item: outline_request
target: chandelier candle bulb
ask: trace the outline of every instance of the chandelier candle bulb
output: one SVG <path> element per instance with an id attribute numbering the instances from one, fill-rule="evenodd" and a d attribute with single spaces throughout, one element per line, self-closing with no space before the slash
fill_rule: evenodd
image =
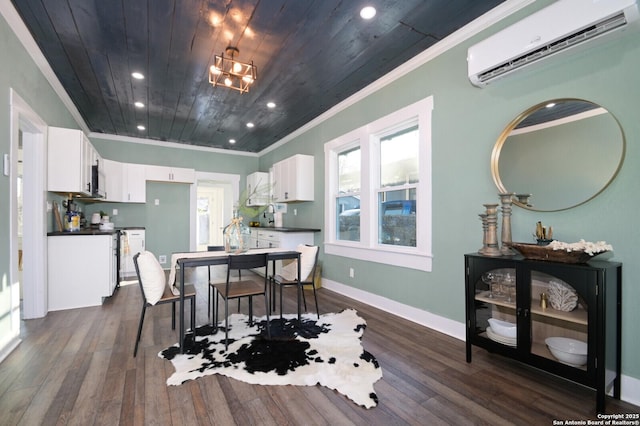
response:
<path id="1" fill-rule="evenodd" d="M 234 56 L 239 54 L 239 50 L 235 47 L 229 46 L 226 50 L 226 54 L 215 55 L 215 64 L 210 67 L 209 72 L 209 82 L 214 86 L 221 86 L 230 88 L 241 92 L 242 93 L 248 92 L 251 85 L 257 78 L 257 68 L 252 62 L 246 63 L 236 60 Z"/>

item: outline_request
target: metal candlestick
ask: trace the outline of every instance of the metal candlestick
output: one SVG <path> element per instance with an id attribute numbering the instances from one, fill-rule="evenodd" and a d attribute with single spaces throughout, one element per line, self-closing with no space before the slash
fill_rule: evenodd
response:
<path id="1" fill-rule="evenodd" d="M 487 223 L 487 214 L 482 212 L 479 216 L 482 223 L 483 237 L 483 244 L 482 248 L 478 250 L 479 255 L 480 254 L 484 254 L 486 250 L 487 246 L 487 232 L 488 228 Z"/>
<path id="2" fill-rule="evenodd" d="M 500 250 L 503 255 L 510 256 L 515 254 L 514 250 L 509 246 L 512 241 L 511 224 L 511 216 L 513 199 L 514 193 L 498 193 L 502 205 L 501 209 L 502 213 L 502 225 L 501 240 L 502 244 Z"/>
<path id="3" fill-rule="evenodd" d="M 482 204 L 486 207 L 487 223 L 487 235 L 486 248 L 483 254 L 487 256 L 501 256 L 502 254 L 498 246 L 497 231 L 497 208 L 498 204 Z"/>

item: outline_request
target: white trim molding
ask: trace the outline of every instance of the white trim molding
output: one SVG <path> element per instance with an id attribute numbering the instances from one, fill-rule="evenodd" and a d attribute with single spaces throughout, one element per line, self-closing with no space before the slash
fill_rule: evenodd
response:
<path id="1" fill-rule="evenodd" d="M 322 277 L 322 287 L 394 315 L 462 341 L 466 341 L 466 332 L 464 323 L 449 319 L 387 298 L 328 279 Z M 640 406 L 640 379 L 621 374 L 621 400 L 633 404 Z M 465 356 L 462 351 L 460 356 Z"/>
<path id="2" fill-rule="evenodd" d="M 322 287 L 379 309 L 423 326 L 442 333 L 460 340 L 465 340 L 465 328 L 464 324 L 399 302 L 328 279 L 322 277 Z"/>

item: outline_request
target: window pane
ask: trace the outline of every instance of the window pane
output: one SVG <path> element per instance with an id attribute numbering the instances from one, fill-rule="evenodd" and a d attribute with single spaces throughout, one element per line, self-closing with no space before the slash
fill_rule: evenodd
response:
<path id="1" fill-rule="evenodd" d="M 336 215 L 337 219 L 336 234 L 336 240 L 356 241 L 360 241 L 360 201 L 358 198 L 351 196 L 345 196 L 343 197 L 338 197 L 336 201 L 337 208 Z"/>
<path id="2" fill-rule="evenodd" d="M 413 126 L 409 128 L 385 137 L 380 140 L 380 186 L 383 187 L 395 186 L 418 182 L 418 126 Z"/>
<path id="3" fill-rule="evenodd" d="M 405 190 L 399 190 L 380 192 L 378 198 L 378 216 L 379 220 L 378 233 L 378 243 L 383 244 L 416 247 L 416 188 Z"/>
<path id="4" fill-rule="evenodd" d="M 338 154 L 338 190 L 340 194 L 349 193 L 355 193 L 359 192 L 361 187 L 360 184 L 361 180 L 360 176 L 361 160 L 361 152 L 359 147 L 351 150 Z"/>

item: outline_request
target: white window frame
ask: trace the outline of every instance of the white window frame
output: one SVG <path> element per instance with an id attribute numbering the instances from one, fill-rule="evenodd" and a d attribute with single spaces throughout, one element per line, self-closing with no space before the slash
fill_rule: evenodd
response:
<path id="1" fill-rule="evenodd" d="M 325 253 L 329 254 L 426 271 L 432 271 L 432 208 L 431 147 L 432 135 L 431 122 L 434 98 L 430 96 L 328 142 L 324 145 L 325 155 L 325 238 L 324 245 Z M 379 140 L 394 131 L 408 126 L 417 122 L 419 129 L 419 181 L 416 191 L 416 247 L 398 246 L 379 244 L 377 240 L 378 213 L 377 208 L 379 161 Z M 336 235 L 336 203 L 338 184 L 338 154 L 357 146 L 361 148 L 360 241 L 337 240 Z"/>

